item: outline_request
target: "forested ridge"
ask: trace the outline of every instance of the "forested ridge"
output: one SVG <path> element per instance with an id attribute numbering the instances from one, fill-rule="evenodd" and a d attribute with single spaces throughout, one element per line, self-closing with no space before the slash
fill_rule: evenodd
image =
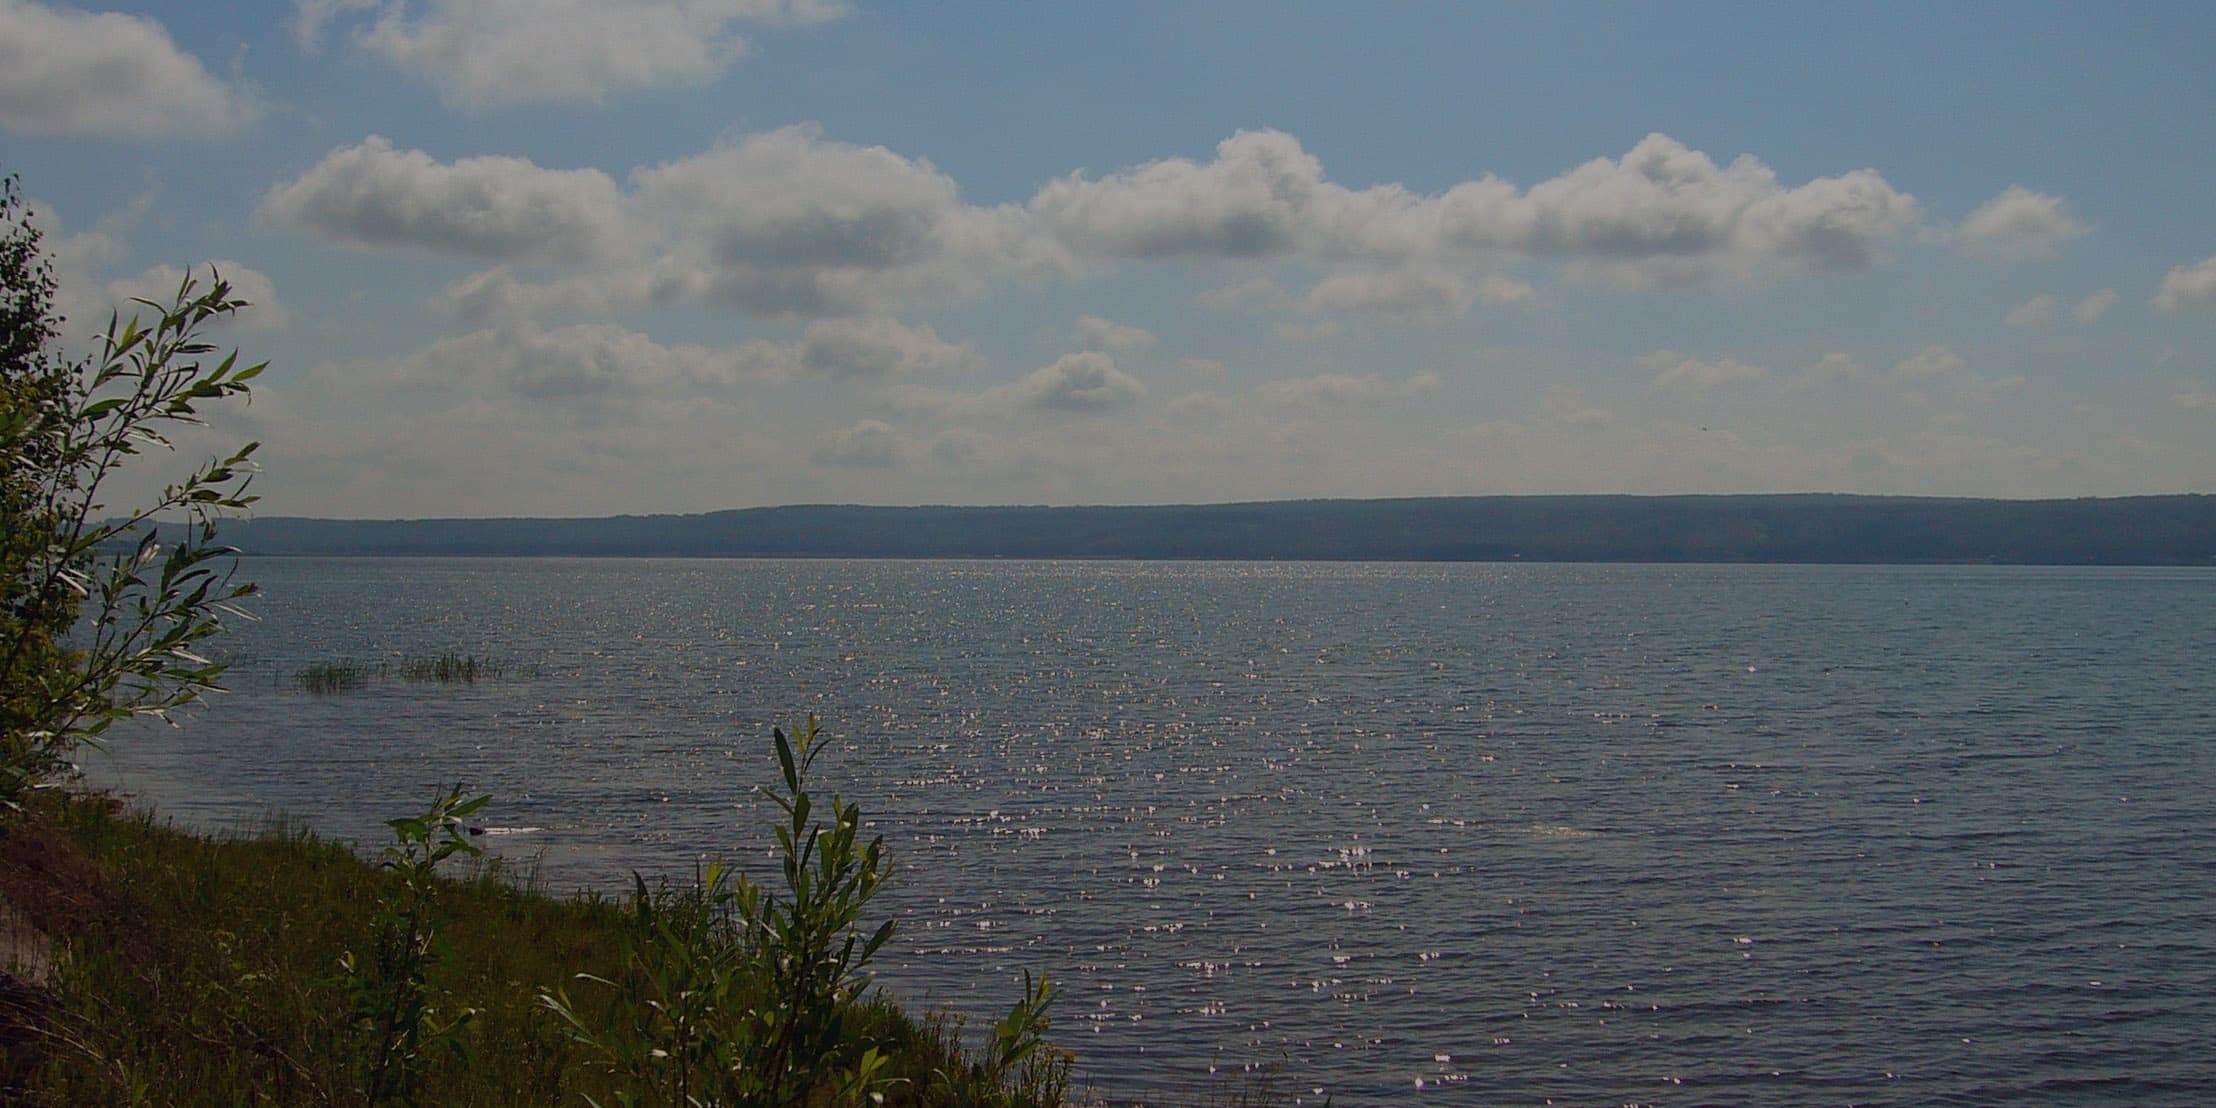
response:
<path id="1" fill-rule="evenodd" d="M 349 520 L 267 517 L 228 523 L 224 537 L 250 555 L 455 555 L 1124 558 L 1147 559 L 2089 564 L 2216 565 L 2216 496 L 2197 494 L 2114 498 L 2007 500 L 1811 494 L 1673 496 L 1529 496 L 1285 501 L 1173 506 L 1005 507 L 804 505 L 689 514 L 596 518 Z"/>

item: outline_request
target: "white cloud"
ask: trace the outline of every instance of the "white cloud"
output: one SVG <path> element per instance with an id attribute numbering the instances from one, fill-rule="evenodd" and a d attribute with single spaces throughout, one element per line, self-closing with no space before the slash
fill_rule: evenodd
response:
<path id="1" fill-rule="evenodd" d="M 2051 323 L 2061 303 L 2055 295 L 2042 293 L 2014 308 L 2005 317 L 2004 322 L 2011 326 L 2035 326 Z"/>
<path id="2" fill-rule="evenodd" d="M 541 262 L 588 267 L 541 282 L 524 282 L 505 266 L 477 273 L 446 288 L 457 314 L 476 322 L 616 313 L 697 302 L 745 315 L 815 317 L 884 314 L 908 305 L 979 293 L 991 280 L 1052 277 L 1073 272 L 1066 252 L 1034 232 L 1021 208 L 964 205 L 953 181 L 927 163 L 883 149 L 825 141 L 814 127 L 798 126 L 748 137 L 694 156 L 631 172 L 627 191 L 600 170 L 550 170 L 518 158 L 478 157 L 443 163 L 420 151 L 399 151 L 381 137 L 334 150 L 314 170 L 270 190 L 257 214 L 264 222 L 309 228 L 344 243 L 457 253 L 505 263 Z"/>
<path id="3" fill-rule="evenodd" d="M 1826 354 L 1816 363 L 1803 372 L 1791 382 L 1791 387 L 1797 389 L 1808 389 L 1839 381 L 1853 380 L 1862 377 L 1866 371 L 1852 356 L 1844 352 L 1833 351 Z"/>
<path id="4" fill-rule="evenodd" d="M 1347 204 L 1348 191 L 1322 182 L 1321 164 L 1302 150 L 1292 136 L 1276 131 L 1241 131 L 1219 144 L 1215 161 L 1205 165 L 1179 158 L 1165 159 L 1095 181 L 1077 173 L 1050 183 L 1033 197 L 1030 208 L 1080 251 L 1101 256 L 1140 258 L 1251 258 L 1290 253 L 1313 225 L 1323 203 Z"/>
<path id="5" fill-rule="evenodd" d="M 1012 385 L 1005 394 L 1028 408 L 1080 412 L 1097 412 L 1127 406 L 1144 396 L 1146 389 L 1142 382 L 1118 369 L 1112 358 L 1102 353 L 1089 351 L 1065 355 L 1049 366 L 1033 372 Z"/>
<path id="6" fill-rule="evenodd" d="M 1894 367 L 1896 373 L 1909 378 L 1927 378 L 1941 375 L 1962 369 L 1966 362 L 1945 345 L 1934 344 L 1903 360 Z"/>
<path id="7" fill-rule="evenodd" d="M 374 9 L 376 16 L 353 27 L 353 45 L 428 80 L 448 104 L 477 109 L 529 103 L 602 101 L 610 94 L 629 90 L 704 86 L 720 78 L 750 47 L 736 27 L 748 23 L 811 23 L 840 17 L 845 7 L 830 0 L 443 0 L 375 5 L 357 0 L 298 0 L 294 23 L 295 37 L 312 49 L 328 24 L 353 13 Z"/>
<path id="8" fill-rule="evenodd" d="M 234 327 L 251 333 L 283 330 L 290 322 L 290 312 L 278 300 L 273 281 L 264 273 L 232 260 L 216 260 L 194 268 L 192 275 L 197 283 L 196 293 L 207 292 L 212 270 L 231 286 L 233 297 L 249 303 L 231 318 Z M 137 275 L 108 282 L 107 293 L 126 317 L 136 310 L 146 314 L 145 306 L 130 304 L 135 298 L 166 306 L 172 301 L 187 273 L 175 265 L 155 265 Z"/>
<path id="9" fill-rule="evenodd" d="M 2010 326 L 2038 326 L 2053 322 L 2063 307 L 2062 301 L 2054 295 L 2043 293 L 2010 310 L 2003 321 Z M 2080 324 L 2091 324 L 2099 321 L 2118 300 L 2118 294 L 2109 289 L 2101 289 L 2085 297 L 2069 308 L 2069 315 Z"/>
<path id="10" fill-rule="evenodd" d="M 147 137 L 232 132 L 255 120 L 262 110 L 250 87 L 213 78 L 196 58 L 178 49 L 163 25 L 152 18 L 121 13 L 95 13 L 23 0 L 0 0 L 0 127 L 30 134 L 90 134 Z"/>
<path id="11" fill-rule="evenodd" d="M 2172 401 L 2176 407 L 2189 411 L 2216 413 L 2216 392 L 2201 390 L 2173 394 Z"/>
<path id="12" fill-rule="evenodd" d="M 1641 356 L 1636 360 L 1641 366 L 1657 371 L 1651 386 L 1656 389 L 1681 392 L 1701 392 L 1724 386 L 1747 383 L 1762 379 L 1769 374 L 1766 369 L 1731 358 L 1706 361 L 1670 350 L 1657 350 Z"/>
<path id="13" fill-rule="evenodd" d="M 2072 315 L 2081 324 L 2091 324 L 2100 320 L 2119 299 L 2118 293 L 2110 289 L 2102 289 L 2086 297 L 2073 307 Z"/>
<path id="14" fill-rule="evenodd" d="M 710 303 L 745 314 L 817 316 L 864 313 L 976 293 L 993 277 L 1058 275 L 1067 272 L 1067 260 L 1056 247 L 1035 236 L 1021 209 L 972 207 L 959 201 L 956 183 L 927 162 L 887 150 L 826 141 L 813 126 L 796 126 L 747 137 L 733 145 L 632 173 L 637 211 L 658 228 L 665 250 L 650 273 L 631 280 L 663 298 Z"/>
<path id="15" fill-rule="evenodd" d="M 1314 410 L 1417 396 L 1436 390 L 1441 382 L 1437 374 L 1426 371 L 1398 380 L 1372 375 L 1354 376 L 1332 373 L 1266 382 L 1254 390 L 1259 398 L 1273 405 Z"/>
<path id="16" fill-rule="evenodd" d="M 792 343 L 755 339 L 726 347 L 661 343 L 650 336 L 609 322 L 543 328 L 529 322 L 511 322 L 440 340 L 398 364 L 391 376 L 411 390 L 467 393 L 549 406 L 597 422 L 637 422 L 642 412 L 667 409 L 747 383 L 790 381 L 810 377 L 840 380 L 873 379 L 933 369 L 972 369 L 979 361 L 969 346 L 945 343 L 926 325 L 910 327 L 887 318 L 814 322 Z"/>
<path id="17" fill-rule="evenodd" d="M 95 274 L 127 252 L 119 231 L 100 229 L 67 234 L 52 207 L 29 198 L 23 205 L 28 223 L 39 232 L 55 281 L 54 309 L 64 320 L 60 338 L 68 349 L 81 350 L 88 338 L 105 327 L 114 304 Z"/>
<path id="18" fill-rule="evenodd" d="M 386 138 L 374 135 L 357 145 L 337 148 L 301 177 L 272 187 L 260 203 L 257 219 L 311 229 L 350 245 L 372 248 L 416 248 L 494 260 L 584 261 L 616 252 L 628 236 L 620 195 L 613 180 L 595 169 L 559 170 L 542 168 L 522 158 L 481 156 L 443 164 L 421 150 L 397 150 Z"/>
<path id="19" fill-rule="evenodd" d="M 746 136 L 699 154 L 632 171 L 623 186 L 599 170 L 549 170 L 519 158 L 477 157 L 447 163 L 376 137 L 333 151 L 315 168 L 264 197 L 263 219 L 307 227 L 354 245 L 409 246 L 511 263 L 591 264 L 592 270 L 525 283 L 512 268 L 483 271 L 447 289 L 456 310 L 473 321 L 619 313 L 696 302 L 745 315 L 813 318 L 878 314 L 979 294 L 996 281 L 1070 279 L 1094 263 L 1119 259 L 1265 259 L 1307 265 L 1321 276 L 1299 300 L 1262 275 L 1199 296 L 1207 306 L 1355 313 L 1428 322 L 1464 314 L 1475 304 L 1532 303 L 1536 289 L 1494 272 L 1500 255 L 1548 255 L 1605 280 L 1643 288 L 1760 270 L 1810 271 L 1861 266 L 1916 216 L 1916 202 L 1867 170 L 1787 188 L 1751 157 L 1723 167 L 1661 135 L 1650 136 L 1620 162 L 1602 158 L 1524 192 L 1490 177 L 1427 198 L 1390 184 L 1355 191 L 1324 180 L 1320 165 L 1282 132 L 1243 132 L 1223 142 L 1213 163 L 1165 160 L 1096 180 L 1077 174 L 1044 186 L 1025 207 L 964 204 L 956 182 L 925 160 L 826 139 L 811 124 Z M 1331 328 L 1293 325 L 1286 338 L 1311 341 Z M 1087 345 L 1115 349 L 1098 326 L 1083 333 Z"/>
<path id="20" fill-rule="evenodd" d="M 1493 252 L 1562 258 L 1621 283 L 1647 288 L 1757 270 L 1822 271 L 1867 267 L 1884 244 L 1918 221 L 1917 202 L 1868 169 L 1786 188 L 1762 162 L 1743 156 L 1726 167 L 1664 135 L 1649 135 L 1620 160 L 1601 158 L 1523 191 L 1493 176 L 1467 181 L 1432 197 L 1393 184 L 1355 190 L 1325 180 L 1321 163 L 1282 131 L 1247 131 L 1225 139 L 1207 164 L 1174 157 L 1097 178 L 1077 173 L 1050 183 L 1033 197 L 1029 209 L 1080 255 L 1130 259 L 1305 260 L 1324 265 L 1358 263 L 1373 270 L 1415 264 L 1452 270 L 1452 261 Z M 1326 300 L 1394 302 L 1343 283 L 1318 292 Z"/>
<path id="21" fill-rule="evenodd" d="M 320 48 L 325 28 L 340 15 L 354 12 L 374 10 L 381 0 L 294 0 L 294 13 L 290 23 L 296 44 L 303 50 L 314 51 Z"/>
<path id="22" fill-rule="evenodd" d="M 1153 344 L 1156 336 L 1142 328 L 1116 323 L 1090 314 L 1079 317 L 1076 326 L 1079 342 L 1089 349 L 1112 350 L 1144 347 Z"/>
<path id="23" fill-rule="evenodd" d="M 1013 381 L 970 393 L 918 386 L 900 386 L 887 391 L 886 397 L 896 409 L 928 413 L 941 417 L 1004 416 L 1023 411 L 1098 413 L 1131 406 L 1148 394 L 1144 383 L 1119 369 L 1110 354 L 1096 351 L 1082 351 L 1061 356 L 1055 362 Z"/>
<path id="24" fill-rule="evenodd" d="M 811 460 L 820 465 L 865 468 L 889 468 L 898 462 L 900 455 L 898 436 L 890 425 L 875 419 L 864 419 L 833 432 L 829 440 L 811 453 Z"/>
<path id="25" fill-rule="evenodd" d="M 1616 268 L 1620 277 L 1651 286 L 1704 275 L 1710 267 L 1739 272 L 1774 268 L 1795 271 L 1849 270 L 1869 266 L 1884 243 L 1919 220 L 1915 198 L 1894 189 L 1876 170 L 1863 169 L 1786 188 L 1766 165 L 1745 154 L 1724 167 L 1665 135 L 1651 134 L 1619 160 L 1597 159 L 1514 198 L 1490 180 L 1457 187 L 1444 198 L 1452 207 L 1449 231 L 1477 244 L 1500 244 L 1529 253 L 1568 256 Z"/>
<path id="26" fill-rule="evenodd" d="M 886 316 L 812 321 L 808 326 L 798 347 L 798 363 L 803 370 L 843 378 L 869 378 L 938 370 L 974 370 L 983 363 L 970 345 L 946 343 L 927 325 L 908 326 Z"/>
<path id="27" fill-rule="evenodd" d="M 2064 242 L 2086 235 L 2091 229 L 2068 212 L 2063 198 L 2012 185 L 1972 212 L 1961 224 L 1958 234 L 1973 252 L 2001 260 L 2035 260 L 2053 256 Z"/>
<path id="28" fill-rule="evenodd" d="M 1591 429 L 1607 427 L 1616 423 L 1617 419 L 1613 412 L 1590 402 L 1583 387 L 1572 385 L 1557 385 L 1549 388 L 1537 405 L 1540 416 L 1549 423 L 1566 426 Z"/>
<path id="29" fill-rule="evenodd" d="M 2164 310 L 2216 309 L 2216 255 L 2190 266 L 2176 266 L 2166 274 L 2154 303 Z"/>
<path id="30" fill-rule="evenodd" d="M 1324 279 L 1310 291 L 1305 304 L 1308 311 L 1341 311 L 1418 321 L 1434 321 L 1464 314 L 1479 295 L 1454 274 L 1410 268 L 1381 271 L 1366 270 L 1344 273 Z"/>
<path id="31" fill-rule="evenodd" d="M 593 323 L 546 329 L 523 325 L 489 328 L 441 340 L 401 362 L 393 376 L 417 389 L 477 388 L 563 406 L 627 410 L 666 392 L 691 390 L 786 374 L 793 368 L 791 349 L 759 341 L 721 350 L 691 344 L 666 346 L 646 335 L 611 324 Z"/>

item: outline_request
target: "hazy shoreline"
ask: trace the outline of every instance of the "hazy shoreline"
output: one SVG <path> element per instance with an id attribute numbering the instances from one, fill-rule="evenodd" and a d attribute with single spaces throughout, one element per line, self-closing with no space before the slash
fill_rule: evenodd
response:
<path id="1" fill-rule="evenodd" d="M 1722 496 L 1555 496 L 1295 501 L 1126 507 L 892 507 L 817 505 L 740 509 L 702 514 L 559 518 L 344 520 L 273 516 L 227 522 L 224 539 L 249 555 L 367 555 L 972 558 L 1192 560 L 1854 564 L 2216 565 L 2216 497 L 2204 494 L 2034 501 L 1794 494 Z"/>

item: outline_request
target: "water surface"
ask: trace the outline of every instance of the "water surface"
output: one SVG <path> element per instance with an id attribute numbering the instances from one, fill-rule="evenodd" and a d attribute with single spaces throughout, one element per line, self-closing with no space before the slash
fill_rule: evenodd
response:
<path id="1" fill-rule="evenodd" d="M 428 559 L 257 559 L 261 620 L 228 636 L 233 689 L 174 730 L 127 738 L 94 775 L 119 775 L 170 813 L 199 822 L 250 820 L 276 807 L 363 842 L 452 781 L 494 793 L 500 850 L 542 860 L 554 887 L 617 887 L 633 872 L 684 873 L 710 855 L 766 867 L 767 726 L 816 712 L 839 742 L 824 768 L 895 849 L 902 876 L 882 903 L 905 920 L 879 969 L 900 995 L 985 1014 L 1012 1001 L 1028 968 L 1062 984 L 1055 1033 L 1103 1096 L 1154 1100 L 1205 1089 L 1212 1074 L 1262 1067 L 1312 1102 L 1603 1103 L 2195 1103 L 2216 1099 L 2206 1031 L 2216 1019 L 2216 821 L 2210 740 L 2216 733 L 2216 571 L 2163 569 Z M 384 680 L 343 695 L 308 696 L 289 678 L 312 661 L 379 663 L 443 650 L 504 660 L 503 678 L 459 688 Z"/>

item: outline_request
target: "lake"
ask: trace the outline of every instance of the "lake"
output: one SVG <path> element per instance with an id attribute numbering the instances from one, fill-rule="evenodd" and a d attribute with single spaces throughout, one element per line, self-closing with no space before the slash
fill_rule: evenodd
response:
<path id="1" fill-rule="evenodd" d="M 838 740 L 818 767 L 890 843 L 902 873 L 878 904 L 904 921 L 877 968 L 898 996 L 987 1016 L 1014 1000 L 1027 969 L 1060 984 L 1054 1033 L 1097 1094 L 1114 1101 L 1173 1100 L 1250 1069 L 1315 1102 L 1767 1104 L 2206 1103 L 2216 1096 L 2216 570 L 1926 567 L 457 559 L 250 559 L 242 568 L 267 594 L 219 646 L 234 691 L 193 709 L 180 727 L 130 732 L 86 767 L 186 821 L 221 827 L 286 810 L 331 835 L 368 843 L 448 783 L 495 794 L 486 840 L 560 889 L 627 887 L 632 873 L 688 875 L 701 858 L 727 857 L 766 877 L 769 824 L 755 789 L 776 779 L 767 728 L 814 713 Z M 359 690 L 314 696 L 295 677 L 312 662 L 383 664 L 448 650 L 503 663 L 499 678 L 452 686 L 375 678 Z"/>

